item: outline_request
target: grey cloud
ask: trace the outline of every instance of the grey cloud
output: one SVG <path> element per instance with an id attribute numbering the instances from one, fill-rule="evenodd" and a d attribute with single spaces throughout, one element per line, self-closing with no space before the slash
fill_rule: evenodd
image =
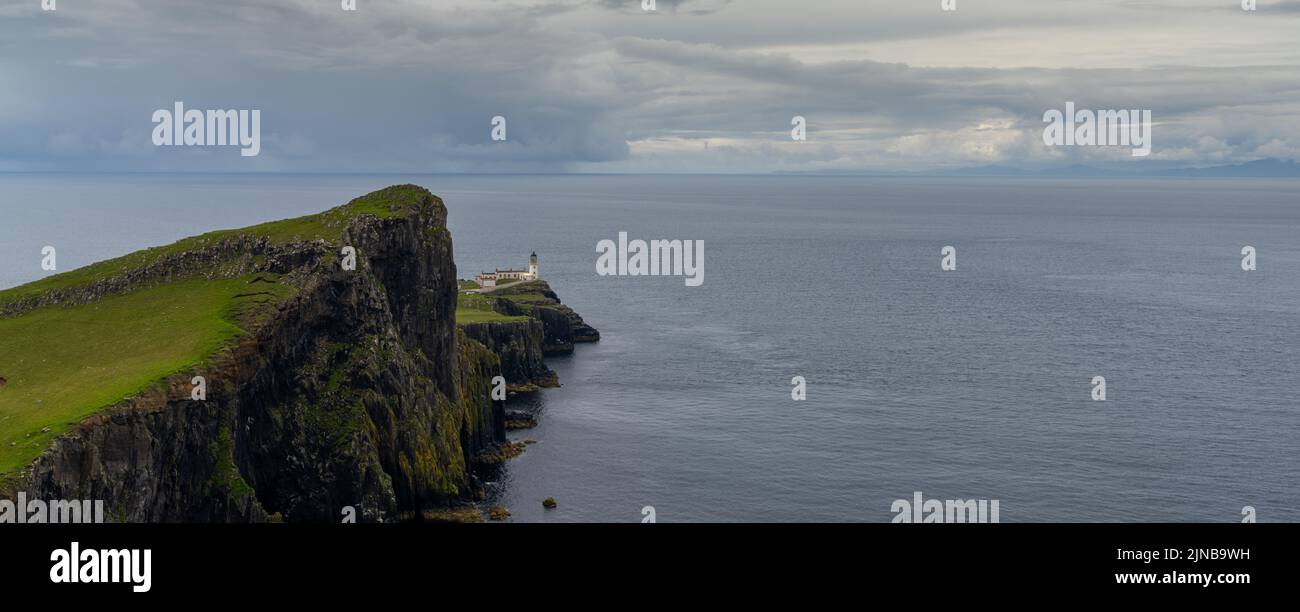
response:
<path id="1" fill-rule="evenodd" d="M 666 9 L 671 12 L 692 15 L 707 15 L 723 9 L 732 3 L 731 0 L 656 0 L 656 10 Z M 611 10 L 644 12 L 642 0 L 596 0 L 593 4 Z"/>
<path id="2" fill-rule="evenodd" d="M 1189 161 L 1239 161 L 1300 150 L 1300 79 L 1287 57 L 1259 48 L 1259 61 L 1225 66 L 1195 63 L 1112 68 L 1005 68 L 917 65 L 866 59 L 810 60 L 786 45 L 802 27 L 803 40 L 852 39 L 853 23 L 784 23 L 785 8 L 773 3 L 659 2 L 683 17 L 648 20 L 619 9 L 634 3 L 573 1 L 453 2 L 445 6 L 380 0 L 362 2 L 357 14 L 344 14 L 333 2 L 232 0 L 225 2 L 104 0 L 85 4 L 62 4 L 57 17 L 30 11 L 31 4 L 0 3 L 0 164 L 0 170 L 225 170 L 530 172 L 662 170 L 759 172 L 806 169 L 921 168 L 980 162 L 1020 163 L 1114 157 L 1117 151 L 1042 148 L 1041 113 L 1071 100 L 1086 108 L 1149 108 L 1156 114 L 1156 158 Z M 1107 19 L 1107 11 L 1062 3 L 959 2 L 960 20 L 910 8 L 895 20 L 864 23 L 857 40 L 911 40 L 925 46 L 973 31 L 1033 28 L 1059 8 L 1078 32 Z M 260 108 L 263 113 L 263 155 L 242 159 L 234 149 L 154 148 L 149 142 L 151 112 L 178 100 L 199 108 Z M 807 116 L 812 140 L 795 147 L 789 140 L 789 119 L 795 114 Z M 489 119 L 496 114 L 508 118 L 509 142 L 491 143 Z M 844 2 L 845 15 L 862 15 L 862 3 Z M 1168 7 L 1146 6 L 1125 11 L 1169 11 Z M 698 43 L 712 27 L 715 41 Z M 718 27 L 730 23 L 745 34 Z"/>

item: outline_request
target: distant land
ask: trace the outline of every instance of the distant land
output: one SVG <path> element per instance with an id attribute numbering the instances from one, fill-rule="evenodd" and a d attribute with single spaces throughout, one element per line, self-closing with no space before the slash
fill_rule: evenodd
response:
<path id="1" fill-rule="evenodd" d="M 917 172 L 856 171 L 852 170 L 812 172 L 777 172 L 783 175 L 903 176 L 1000 177 L 1052 177 L 1075 178 L 1106 177 L 1176 177 L 1199 178 L 1300 178 L 1300 164 L 1293 160 L 1268 158 L 1238 164 L 1201 167 L 1179 167 L 1168 164 L 1158 165 L 1152 162 L 1120 163 L 1094 166 L 1079 164 L 1041 168 L 1026 168 L 1002 165 L 989 165 Z"/>

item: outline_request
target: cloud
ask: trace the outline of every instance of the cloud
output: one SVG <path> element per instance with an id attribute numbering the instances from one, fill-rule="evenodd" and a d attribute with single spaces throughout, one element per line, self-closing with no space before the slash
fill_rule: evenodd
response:
<path id="1" fill-rule="evenodd" d="M 662 10 L 689 15 L 707 15 L 722 10 L 732 3 L 731 0 L 654 0 L 655 11 Z M 611 10 L 631 12 L 645 12 L 648 5 L 642 0 L 596 0 L 595 5 Z"/>
<path id="2" fill-rule="evenodd" d="M 1256 14 L 1227 16 L 1219 0 L 1166 3 L 959 0 L 956 14 L 942 14 L 937 3 L 849 1 L 808 3 L 708 0 L 659 0 L 656 15 L 645 15 L 638 0 L 441 0 L 436 3 L 360 0 L 355 14 L 322 0 L 259 0 L 63 3 L 53 14 L 39 11 L 37 2 L 0 2 L 0 168 L 38 170 L 416 172 L 706 171 L 747 172 L 940 168 L 966 164 L 1032 164 L 1124 160 L 1128 152 L 1101 148 L 1045 148 L 1041 143 L 1042 113 L 1074 100 L 1081 108 L 1150 108 L 1156 119 L 1154 161 L 1189 163 L 1236 162 L 1300 151 L 1300 51 L 1291 39 L 1300 19 L 1297 2 L 1262 3 Z M 257 108 L 263 112 L 263 148 L 257 158 L 241 158 L 235 148 L 152 147 L 150 115 L 178 99 L 192 108 Z M 788 124 L 794 114 L 808 117 L 810 141 L 791 143 Z M 508 118 L 508 141 L 492 142 L 490 119 L 497 114 Z"/>

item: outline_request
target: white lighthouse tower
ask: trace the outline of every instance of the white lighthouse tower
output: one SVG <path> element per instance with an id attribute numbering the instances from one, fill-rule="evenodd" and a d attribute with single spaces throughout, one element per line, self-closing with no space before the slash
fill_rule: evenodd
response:
<path id="1" fill-rule="evenodd" d="M 538 280 L 538 267 L 537 256 L 535 252 L 533 252 L 530 257 L 529 264 L 529 276 L 531 280 Z"/>

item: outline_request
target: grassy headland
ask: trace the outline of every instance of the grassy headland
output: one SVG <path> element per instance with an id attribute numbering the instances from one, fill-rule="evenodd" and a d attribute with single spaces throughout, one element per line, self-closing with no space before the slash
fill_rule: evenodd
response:
<path id="1" fill-rule="evenodd" d="M 0 475 L 19 469 L 39 455 L 57 435 L 64 433 L 83 418 L 146 389 L 173 374 L 198 365 L 260 316 L 264 305 L 275 302 L 289 290 L 272 275 L 263 274 L 245 278 L 210 281 L 192 280 L 167 284 L 78 306 L 45 308 L 14 317 L 0 319 L 0 375 L 8 381 L 0 391 Z"/>
<path id="2" fill-rule="evenodd" d="M 228 260 L 214 261 L 205 274 L 155 283 L 82 303 L 49 305 L 0 318 L 0 460 L 0 479 L 23 467 L 40 455 L 55 437 L 70 430 L 80 420 L 163 382 L 168 377 L 199 365 L 275 311 L 276 306 L 294 293 L 294 288 L 273 273 L 239 274 L 231 263 L 247 253 L 227 253 Z M 101 262 L 0 292 L 0 311 L 16 302 L 82 288 L 164 262 L 171 256 L 212 247 L 227 238 L 246 237 L 263 238 L 275 245 L 321 240 L 337 245 L 351 222 L 362 215 L 388 219 L 420 205 L 429 193 L 415 186 L 396 186 L 374 192 L 322 213 L 245 228 L 213 232 Z"/>
<path id="3" fill-rule="evenodd" d="M 511 316 L 502 314 L 496 311 L 493 306 L 496 298 L 486 294 L 470 294 L 460 293 L 457 300 L 456 319 L 457 324 L 474 323 L 493 323 L 504 322 L 525 321 L 529 318 L 525 316 Z"/>

